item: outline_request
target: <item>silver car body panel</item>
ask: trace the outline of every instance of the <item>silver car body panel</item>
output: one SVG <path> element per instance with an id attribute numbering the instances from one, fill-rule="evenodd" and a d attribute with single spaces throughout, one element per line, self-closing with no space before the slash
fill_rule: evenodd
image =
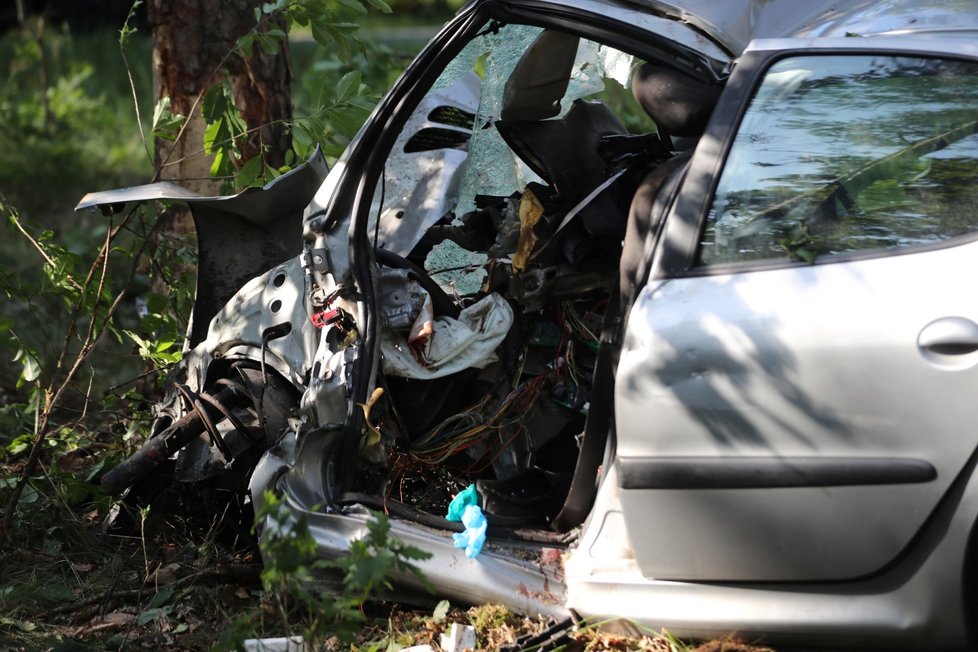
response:
<path id="1" fill-rule="evenodd" d="M 908 545 L 952 483 L 978 442 L 961 431 L 960 425 L 978 420 L 978 403 L 968 398 L 978 379 L 978 352 L 959 357 L 954 367 L 932 362 L 917 347 L 918 336 L 933 320 L 958 315 L 978 322 L 978 307 L 956 292 L 937 292 L 920 278 L 951 278 L 970 266 L 978 253 L 978 244 L 972 243 L 943 250 L 853 262 L 669 280 L 643 291 L 631 313 L 617 378 L 618 462 L 719 459 L 729 467 L 739 460 L 752 460 L 751 474 L 816 458 L 837 466 L 850 459 L 889 465 L 916 460 L 934 465 L 936 479 L 867 485 L 816 483 L 811 486 L 624 490 L 623 504 L 634 540 L 645 540 L 664 522 L 671 524 L 669 540 L 635 550 L 647 575 L 677 579 L 779 581 L 853 578 L 877 572 Z M 723 538 L 707 536 L 719 528 Z"/>
<path id="2" fill-rule="evenodd" d="M 926 280 L 955 279 L 972 266 L 978 245 L 966 236 L 928 248 L 814 265 L 782 265 L 686 275 L 664 263 L 663 250 L 681 251 L 691 257 L 698 241 L 700 213 L 694 209 L 709 199 L 709 182 L 722 166 L 724 135 L 709 126 L 696 152 L 679 200 L 669 214 L 651 276 L 629 315 L 616 382 L 617 473 L 634 461 L 718 462 L 759 474 L 812 459 L 932 465 L 935 473 L 904 482 L 797 484 L 716 488 L 628 488 L 624 478 L 606 481 L 601 492 L 612 495 L 606 507 L 599 501 L 594 517 L 623 521 L 635 560 L 622 565 L 623 554 L 592 564 L 577 552 L 567 565 L 569 603 L 588 614 L 610 600 L 628 616 L 634 604 L 674 631 L 722 622 L 744 634 L 783 630 L 776 621 L 791 620 L 793 629 L 821 632 L 801 639 L 807 645 L 831 640 L 865 646 L 891 637 L 893 646 L 961 649 L 968 617 L 934 603 L 935 585 L 956 601 L 963 591 L 964 556 L 978 510 L 974 472 L 977 438 L 961 428 L 978 417 L 971 390 L 978 381 L 978 355 L 967 353 L 937 358 L 920 346 L 933 323 L 978 321 L 978 307 L 959 286 Z M 756 41 L 748 51 L 778 53 L 845 50 L 976 57 L 975 33 L 957 33 L 853 39 L 781 39 Z M 598 535 L 586 529 L 581 547 Z"/>
<path id="3" fill-rule="evenodd" d="M 647 8 L 630 7 L 628 3 L 615 2 L 611 0 L 582 0 L 575 2 L 549 2 L 543 3 L 549 11 L 565 8 L 597 15 L 612 17 L 616 20 L 658 37 L 687 51 L 708 64 L 711 68 L 718 70 L 725 68 L 731 59 L 731 52 L 726 49 L 721 41 L 708 32 L 704 34 L 694 22 L 676 19 L 665 12 L 650 12 Z"/>
<path id="4" fill-rule="evenodd" d="M 851 1 L 822 0 L 800 3 L 793 0 L 727 0 L 720 2 L 709 0 L 683 0 L 679 2 L 665 2 L 657 0 L 631 0 L 633 4 L 640 5 L 693 26 L 711 37 L 736 56 L 744 51 L 752 40 L 795 37 L 827 37 L 865 36 L 885 34 L 968 31 L 978 28 L 978 12 L 972 3 L 943 3 L 927 6 L 913 0 Z"/>
<path id="5" fill-rule="evenodd" d="M 578 545 L 565 564 L 568 606 L 592 618 L 621 618 L 665 628 L 677 636 L 713 637 L 734 634 L 738 639 L 760 644 L 787 643 L 810 647 L 830 646 L 837 649 L 965 650 L 968 618 L 962 610 L 948 609 L 946 600 L 935 599 L 935 585 L 946 596 L 960 596 L 964 589 L 960 553 L 971 537 L 972 523 L 952 517 L 955 511 L 973 514 L 978 510 L 978 481 L 972 476 L 966 486 L 960 486 L 899 563 L 874 576 L 852 582 L 805 584 L 781 583 L 736 583 L 657 580 L 646 577 L 630 552 L 629 539 L 645 546 L 669 545 L 677 526 L 682 528 L 682 518 L 658 522 L 653 514 L 645 516 L 652 526 L 638 540 L 633 531 L 625 532 L 616 469 L 611 469 L 601 488 L 592 518 Z M 726 543 L 725 552 L 735 556 L 738 544 L 718 532 L 706 536 Z"/>

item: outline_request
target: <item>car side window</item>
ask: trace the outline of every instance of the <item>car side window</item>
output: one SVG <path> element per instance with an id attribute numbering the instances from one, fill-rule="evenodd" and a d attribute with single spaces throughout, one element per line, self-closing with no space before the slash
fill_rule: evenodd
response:
<path id="1" fill-rule="evenodd" d="M 814 260 L 847 253 L 921 246 L 978 230 L 978 90 L 978 64 L 933 58 L 874 55 L 811 55 L 781 59 L 770 67 L 752 99 L 731 146 L 702 232 L 697 266 L 781 259 Z"/>

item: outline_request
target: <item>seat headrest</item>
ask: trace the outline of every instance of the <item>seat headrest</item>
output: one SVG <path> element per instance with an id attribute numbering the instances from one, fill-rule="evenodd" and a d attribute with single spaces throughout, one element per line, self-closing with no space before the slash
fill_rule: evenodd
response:
<path id="1" fill-rule="evenodd" d="M 720 88 L 708 85 L 679 72 L 647 62 L 635 71 L 632 78 L 632 91 L 635 98 L 660 129 L 670 135 L 684 137 L 697 137 L 702 134 L 720 93 Z"/>

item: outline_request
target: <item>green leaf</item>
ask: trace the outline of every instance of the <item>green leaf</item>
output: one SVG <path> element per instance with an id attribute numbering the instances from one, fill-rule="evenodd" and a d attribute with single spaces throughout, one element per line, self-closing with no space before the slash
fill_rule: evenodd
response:
<path id="1" fill-rule="evenodd" d="M 147 608 L 158 608 L 167 604 L 170 600 L 174 592 L 174 586 L 166 586 L 154 595 L 153 597 L 147 605 Z"/>
<path id="2" fill-rule="evenodd" d="M 205 127 L 203 142 L 204 151 L 209 154 L 214 154 L 220 148 L 216 145 L 220 141 L 223 125 L 223 121 L 211 123 Z"/>
<path id="3" fill-rule="evenodd" d="M 34 437 L 28 433 L 24 433 L 14 438 L 12 442 L 5 447 L 6 454 L 10 456 L 17 456 L 27 451 L 31 446 Z"/>
<path id="4" fill-rule="evenodd" d="M 161 353 L 165 353 L 175 345 L 175 341 L 171 340 L 161 340 L 155 343 L 153 348 L 153 352 L 158 354 Z"/>
<path id="5" fill-rule="evenodd" d="M 262 50 L 265 54 L 272 55 L 277 54 L 279 47 L 277 39 L 268 38 L 266 34 L 255 34 L 256 38 Z"/>
<path id="6" fill-rule="evenodd" d="M 170 364 L 179 361 L 182 355 L 178 347 L 174 352 L 173 347 L 176 346 L 176 341 L 163 339 L 155 342 L 146 339 L 134 332 L 129 330 L 122 331 L 137 345 L 140 357 L 160 365 Z"/>
<path id="7" fill-rule="evenodd" d="M 169 605 L 157 608 L 148 608 L 139 613 L 136 620 L 137 626 L 142 626 L 150 623 L 168 615 L 169 615 L 173 608 L 172 606 Z"/>
<path id="8" fill-rule="evenodd" d="M 347 33 L 351 33 L 357 31 L 360 27 L 359 23 L 351 22 L 336 22 L 338 23 L 333 23 L 328 27 L 338 32 Z"/>
<path id="9" fill-rule="evenodd" d="M 354 11 L 356 13 L 363 15 L 367 13 L 366 7 L 358 0 L 339 0 L 339 3 Z"/>
<path id="10" fill-rule="evenodd" d="M 359 71 L 351 71 L 343 76 L 337 84 L 336 90 L 337 98 L 337 103 L 348 101 L 357 94 L 360 89 L 361 76 Z"/>
<path id="11" fill-rule="evenodd" d="M 25 485 L 20 497 L 18 504 L 23 505 L 28 505 L 36 503 L 40 497 L 40 493 L 29 483 Z"/>
<path id="12" fill-rule="evenodd" d="M 793 250 L 793 254 L 803 261 L 809 264 L 815 264 L 816 253 L 809 249 L 802 247 Z"/>
<path id="13" fill-rule="evenodd" d="M 346 106 L 339 108 L 335 108 L 327 112 L 333 127 L 338 131 L 345 136 L 350 137 L 356 134 L 362 124 L 362 120 L 357 109 L 353 107 Z"/>
<path id="14" fill-rule="evenodd" d="M 392 13 L 391 7 L 382 0 L 366 0 L 373 8 L 378 10 L 384 13 Z"/>
<path id="15" fill-rule="evenodd" d="M 17 388 L 21 387 L 26 383 L 34 382 L 40 376 L 41 370 L 39 362 L 32 352 L 22 348 L 18 350 L 13 361 L 20 361 L 22 365 L 21 373 L 17 383 Z"/>
<path id="16" fill-rule="evenodd" d="M 227 103 L 227 99 L 223 85 L 217 85 L 207 90 L 203 99 L 202 106 L 202 115 L 206 123 L 213 123 L 219 120 L 226 112 L 228 107 Z"/>
<path id="17" fill-rule="evenodd" d="M 303 123 L 296 121 L 292 126 L 292 133 L 293 143 L 305 149 L 310 147 L 314 141 L 313 138 Z"/>
<path id="18" fill-rule="evenodd" d="M 245 56 L 250 57 L 253 55 L 253 47 L 256 37 L 256 33 L 250 32 L 240 37 L 238 41 L 238 46 Z"/>
<path id="19" fill-rule="evenodd" d="M 261 155 L 256 155 L 247 161 L 238 172 L 236 180 L 236 186 L 240 189 L 261 185 L 260 181 L 264 166 Z"/>
<path id="20" fill-rule="evenodd" d="M 84 501 L 97 494 L 99 489 L 97 484 L 93 484 L 89 481 L 75 477 L 68 473 L 58 474 L 57 490 L 63 501 L 69 506 L 79 505 Z"/>
<path id="21" fill-rule="evenodd" d="M 223 168 L 225 155 L 223 150 L 214 151 L 214 160 L 209 170 L 209 174 L 212 176 L 219 176 Z"/>
<path id="22" fill-rule="evenodd" d="M 178 132 L 185 122 L 185 116 L 173 114 L 168 115 L 154 116 L 154 125 L 152 130 L 154 137 L 162 138 L 170 141 L 174 141 Z"/>
<path id="23" fill-rule="evenodd" d="M 149 292 L 144 295 L 146 302 L 146 306 L 148 311 L 153 314 L 161 314 L 167 309 L 167 297 L 161 294 L 153 292 Z"/>
<path id="24" fill-rule="evenodd" d="M 310 26 L 313 39 L 320 45 L 327 48 L 334 47 L 333 38 L 325 26 L 317 22 L 312 22 Z"/>
<path id="25" fill-rule="evenodd" d="M 0 617 L 0 627 L 5 628 L 15 628 L 22 632 L 32 632 L 36 627 L 34 623 L 27 621 L 23 621 L 9 617 Z"/>

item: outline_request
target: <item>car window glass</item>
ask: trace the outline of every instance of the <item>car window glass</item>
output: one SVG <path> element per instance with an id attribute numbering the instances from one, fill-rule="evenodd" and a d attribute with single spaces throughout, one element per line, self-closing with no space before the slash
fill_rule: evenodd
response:
<path id="1" fill-rule="evenodd" d="M 915 57 L 825 55 L 783 58 L 768 70 L 742 121 L 727 158 L 701 238 L 698 265 L 789 258 L 813 262 L 817 257 L 870 250 L 884 250 L 923 245 L 978 230 L 978 183 L 978 135 L 974 134 L 978 125 L 978 64 Z"/>
<path id="2" fill-rule="evenodd" d="M 377 237 L 377 246 L 406 257 L 413 251 L 422 235 L 436 223 L 453 220 L 476 208 L 478 196 L 505 197 L 522 190 L 530 182 L 544 182 L 506 143 L 496 126 L 502 115 L 506 84 L 524 53 L 544 30 L 538 27 L 518 25 L 499 25 L 475 38 L 449 63 L 407 122 L 387 161 L 383 180 L 374 194 L 373 216 L 379 215 L 379 224 L 371 223 L 368 229 Z M 629 87 L 634 57 L 595 42 L 580 38 L 558 110 L 550 117 L 557 120 L 567 114 L 576 99 L 601 98 L 617 109 L 626 102 L 629 109 L 620 111 L 618 116 L 635 131 L 654 131 L 654 126 L 632 100 Z M 481 285 L 486 253 L 468 251 L 453 242 L 444 242 L 432 252 L 433 260 L 426 264 L 434 279 L 460 295 L 473 294 Z"/>

